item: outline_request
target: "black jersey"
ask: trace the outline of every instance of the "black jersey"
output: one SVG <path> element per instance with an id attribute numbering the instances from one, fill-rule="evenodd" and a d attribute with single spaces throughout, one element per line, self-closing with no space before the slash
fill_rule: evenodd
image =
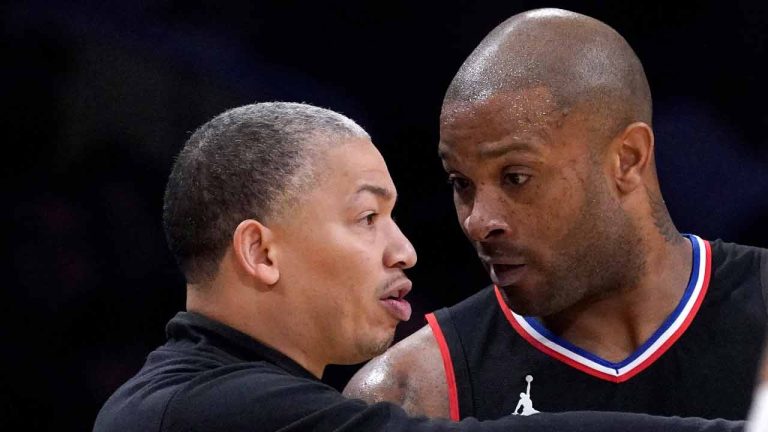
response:
<path id="1" fill-rule="evenodd" d="M 679 304 L 659 329 L 631 356 L 618 363 L 607 361 L 560 338 L 545 328 L 538 319 L 515 314 L 505 303 L 498 288 L 491 286 L 454 306 L 426 316 L 442 352 L 449 392 L 451 419 L 474 417 L 481 419 L 498 418 L 511 413 L 522 414 L 579 410 L 606 410 L 712 418 L 745 419 L 748 412 L 767 324 L 768 270 L 768 250 L 687 236 L 693 246 L 693 265 L 688 285 Z"/>

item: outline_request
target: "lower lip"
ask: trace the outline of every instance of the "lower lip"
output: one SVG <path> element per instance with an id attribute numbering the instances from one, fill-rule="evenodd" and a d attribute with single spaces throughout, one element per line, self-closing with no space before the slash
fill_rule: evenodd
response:
<path id="1" fill-rule="evenodd" d="M 508 286 L 516 284 L 520 282 L 524 274 L 526 266 L 524 265 L 492 265 L 490 273 L 491 278 L 494 283 L 499 286 Z"/>
<path id="2" fill-rule="evenodd" d="M 393 317 L 401 321 L 406 321 L 410 318 L 412 311 L 411 306 L 409 302 L 403 299 L 384 299 L 380 301 L 384 307 Z"/>

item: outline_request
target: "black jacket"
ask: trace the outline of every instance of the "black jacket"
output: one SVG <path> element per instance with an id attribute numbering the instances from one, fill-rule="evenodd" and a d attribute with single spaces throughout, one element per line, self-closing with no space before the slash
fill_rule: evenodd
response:
<path id="1" fill-rule="evenodd" d="M 236 330 L 198 314 L 181 312 L 167 326 L 168 342 L 151 353 L 142 369 L 111 396 L 99 413 L 94 428 L 96 432 L 146 432 L 207 431 L 229 432 L 252 431 L 344 431 L 409 431 L 413 432 L 442 431 L 627 431 L 683 431 L 729 432 L 743 429 L 744 422 L 708 421 L 697 419 L 664 418 L 635 414 L 580 412 L 509 417 L 496 421 L 481 423 L 474 419 L 467 419 L 459 423 L 410 417 L 399 407 L 388 403 L 367 404 L 359 400 L 347 399 L 334 389 L 322 383 L 291 359 Z"/>

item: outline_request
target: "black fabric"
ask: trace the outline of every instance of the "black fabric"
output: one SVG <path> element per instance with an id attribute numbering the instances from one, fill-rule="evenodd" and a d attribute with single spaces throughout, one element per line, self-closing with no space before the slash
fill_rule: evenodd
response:
<path id="1" fill-rule="evenodd" d="M 698 313 L 687 330 L 665 353 L 646 369 L 623 383 L 614 383 L 593 376 L 553 358 L 534 347 L 516 332 L 502 312 L 491 286 L 449 309 L 436 313 L 440 327 L 456 329 L 445 334 L 454 363 L 467 364 L 468 373 L 457 376 L 457 387 L 463 391 L 470 388 L 471 395 L 459 394 L 460 416 L 487 419 L 499 418 L 514 411 L 527 385 L 526 376 L 532 376 L 531 395 L 534 409 L 543 412 L 558 412 L 578 410 L 597 410 L 639 412 L 657 415 L 675 415 L 711 418 L 745 419 L 748 412 L 767 323 L 759 263 L 766 258 L 766 250 L 715 241 L 711 243 L 712 269 L 709 287 Z"/>
<path id="2" fill-rule="evenodd" d="M 428 432 L 443 431 L 563 431 L 605 432 L 618 430 L 634 432 L 675 430 L 685 432 L 729 432 L 743 430 L 744 422 L 706 421 L 699 419 L 659 418 L 641 415 L 583 412 L 510 418 L 481 424 L 472 418 L 455 424 L 449 421 L 407 417 L 402 409 L 387 403 L 367 405 L 361 401 L 348 399 L 319 381 L 294 361 L 233 329 L 194 313 L 180 313 L 167 325 L 168 342 L 151 353 L 140 372 L 117 390 L 102 408 L 95 422 L 94 431 L 101 432 L 201 432 L 280 431 L 285 432 L 308 431 L 396 431 Z"/>
<path id="3" fill-rule="evenodd" d="M 451 356 L 454 375 L 456 379 L 457 393 L 459 400 L 459 407 L 470 407 L 468 412 L 474 412 L 474 402 L 472 399 L 473 392 L 471 386 L 473 381 L 470 376 L 469 366 L 466 361 L 466 356 L 463 351 L 463 345 L 459 344 L 448 344 L 449 352 Z M 441 329 L 446 340 L 456 340 L 459 336 L 458 330 L 454 326 L 451 318 L 449 309 L 444 308 L 435 312 L 435 316 L 438 321 L 446 325 L 441 325 Z"/>

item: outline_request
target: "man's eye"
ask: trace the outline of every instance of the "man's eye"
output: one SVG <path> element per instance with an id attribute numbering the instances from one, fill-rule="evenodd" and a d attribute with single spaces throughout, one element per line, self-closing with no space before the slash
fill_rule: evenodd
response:
<path id="1" fill-rule="evenodd" d="M 377 215 L 376 213 L 370 213 L 364 217 L 364 221 L 366 225 L 373 225 L 376 219 Z"/>
<path id="2" fill-rule="evenodd" d="M 458 192 L 462 191 L 469 187 L 470 183 L 467 179 L 453 175 L 450 175 L 447 180 L 448 184 L 450 184 L 455 191 Z"/>
<path id="3" fill-rule="evenodd" d="M 529 180 L 531 176 L 526 174 L 518 173 L 507 173 L 504 176 L 504 181 L 514 185 L 521 185 L 525 183 Z"/>

